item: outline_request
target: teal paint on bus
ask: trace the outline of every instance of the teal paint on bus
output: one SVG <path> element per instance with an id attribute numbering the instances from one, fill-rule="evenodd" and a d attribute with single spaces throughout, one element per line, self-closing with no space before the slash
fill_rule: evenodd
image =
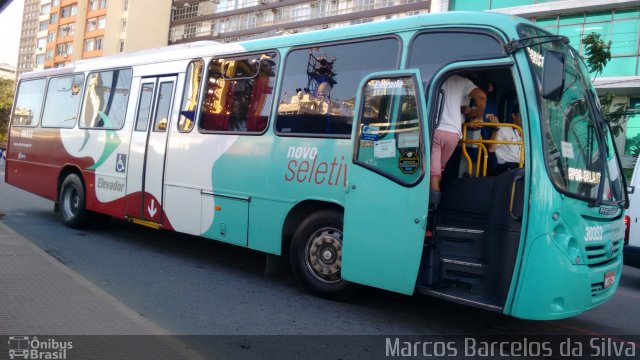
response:
<path id="1" fill-rule="evenodd" d="M 201 216 L 192 233 L 273 254 L 284 254 L 297 227 L 315 210 L 331 208 L 344 211 L 344 241 L 342 245 L 342 277 L 350 281 L 411 295 L 427 270 L 422 269 L 429 199 L 429 134 L 436 103 L 436 86 L 454 71 L 486 69 L 498 69 L 513 76 L 513 88 L 522 113 L 525 147 L 522 221 L 513 258 L 513 275 L 506 279 L 505 302 L 491 308 L 509 315 L 531 319 L 556 319 L 576 315 L 608 300 L 614 295 L 623 267 L 619 241 L 623 235 L 621 210 L 612 205 L 596 206 L 576 196 L 576 182 L 560 186 L 550 164 L 549 141 L 544 132 L 550 109 L 541 107 L 537 80 L 526 49 L 482 59 L 460 59 L 443 65 L 427 77 L 417 69 L 405 69 L 412 40 L 417 31 L 448 28 L 488 31 L 504 45 L 520 37 L 518 26 L 531 23 L 523 19 L 499 14 L 458 12 L 445 14 L 433 14 L 282 37 L 249 41 L 231 45 L 215 56 L 272 50 L 279 52 L 268 125 L 264 133 L 231 133 L 211 134 L 170 132 L 170 141 L 183 139 L 185 143 L 167 147 L 168 157 L 178 150 L 183 157 L 166 166 L 192 171 L 205 179 L 206 184 L 191 188 L 184 177 L 170 184 L 173 204 L 188 196 L 196 209 L 182 209 Z M 379 36 L 397 36 L 403 42 L 398 69 L 367 74 L 354 96 L 355 106 L 351 138 L 326 138 L 276 132 L 276 125 L 288 50 L 297 47 L 311 48 L 318 44 Z M 368 132 L 358 125 L 366 100 L 372 105 L 375 92 L 362 90 L 376 81 L 387 84 L 400 79 L 404 80 L 403 91 L 410 80 L 414 86 L 415 108 L 404 107 L 409 93 L 379 93 L 396 97 L 389 100 L 389 122 L 411 122 L 418 116 L 422 125 L 401 141 L 420 145 L 398 152 L 401 135 L 393 133 L 394 149 L 376 148 L 372 141 L 390 141 L 376 130 Z M 606 144 L 608 165 L 602 174 L 613 178 L 616 158 L 610 134 L 606 133 Z M 110 134 L 118 131 L 107 130 L 104 152 L 114 153 L 116 147 Z M 205 143 L 210 146 L 198 147 L 210 152 L 191 153 L 199 162 L 194 164 L 185 149 Z M 191 225 L 179 211 L 165 211 L 186 224 Z M 572 103 L 565 99 L 556 106 L 567 109 Z M 588 128 L 583 125 L 571 125 L 579 133 Z M 426 57 L 441 50 L 434 48 L 421 55 Z M 563 119 L 552 118 L 552 126 L 562 123 Z M 363 124 L 383 129 L 391 125 Z M 206 58 L 210 54 L 196 51 L 198 57 Z M 113 64 L 124 64 L 126 59 L 119 58 Z M 210 160 L 206 166 L 198 166 L 203 159 Z M 180 67 L 191 59 L 179 59 Z M 462 199 L 472 205 L 476 198 Z M 614 271 L 615 282 L 607 283 Z M 581 96 L 579 87 L 572 95 Z M 575 153 L 583 150 L 574 144 Z M 585 121 L 587 114 L 576 121 Z"/>
<path id="2" fill-rule="evenodd" d="M 554 231 L 552 216 L 554 209 L 567 208 L 563 213 L 583 214 L 597 212 L 597 208 L 589 209 L 587 203 L 558 194 L 547 176 L 530 176 L 547 173 L 543 154 L 540 150 L 543 146 L 535 85 L 530 77 L 526 52 L 522 50 L 513 54 L 513 71 L 517 78 L 516 84 L 522 105 L 526 139 L 525 160 L 527 171 L 524 190 L 531 197 L 524 209 L 522 232 L 513 278 L 503 312 L 519 317 L 540 319 L 573 316 L 601 302 L 602 296 L 592 300 L 590 292 L 592 277 L 604 276 L 602 270 L 591 276 L 585 264 L 571 264 L 566 250 L 559 250 L 558 240 L 552 240 Z M 420 258 L 421 248 L 399 261 L 388 261 L 396 265 L 384 273 L 372 271 L 372 263 L 382 264 L 381 259 L 370 254 L 387 252 L 389 256 L 399 259 L 410 246 L 399 250 L 392 246 L 394 239 L 405 238 L 392 233 L 373 231 L 369 234 L 369 228 L 360 222 L 358 227 L 350 225 L 350 217 L 367 219 L 369 224 L 381 223 L 386 217 L 372 219 L 373 214 L 362 215 L 367 205 L 354 216 L 348 198 L 354 196 L 351 189 L 346 189 L 349 193 L 345 202 L 342 195 L 318 196 L 345 204 L 345 234 L 343 275 L 345 279 L 406 293 L 412 293 L 417 273 L 416 260 Z M 250 51 L 257 51 L 281 46 L 292 47 L 309 43 L 336 41 L 380 34 L 397 33 L 403 41 L 402 65 L 406 62 L 408 44 L 416 29 L 423 27 L 458 27 L 494 29 L 495 33 L 505 42 L 518 37 L 515 25 L 529 21 L 505 15 L 493 15 L 489 27 L 479 20 L 482 14 L 460 12 L 455 14 L 435 14 L 379 23 L 366 24 L 352 28 L 348 33 L 340 29 L 301 34 L 285 37 L 248 41 L 241 44 Z M 403 197 L 393 192 L 394 184 L 388 179 L 380 178 L 379 180 L 361 181 L 356 192 L 376 194 L 388 199 L 387 208 L 394 208 L 401 204 L 416 211 L 427 201 L 427 195 L 422 195 L 423 202 L 413 202 L 411 197 Z M 568 236 L 578 239 L 583 238 L 582 229 L 590 225 L 580 216 L 569 216 L 570 220 L 564 220 L 561 213 L 561 221 L 568 221 L 565 226 Z M 350 242 L 348 234 L 353 234 L 363 232 L 368 234 L 366 242 Z M 350 177 L 368 176 L 365 171 L 350 163 Z M 584 241 L 576 240 L 570 244 L 584 257 Z M 466 61 L 463 66 L 470 67 L 489 64 L 493 61 Z M 285 188 L 285 192 L 297 199 L 304 198 L 296 189 Z M 543 285 L 536 274 L 547 274 L 554 278 Z M 546 297 L 532 297 L 545 289 Z M 582 294 L 582 301 L 577 301 L 576 296 L 570 294 Z M 411 220 L 421 222 L 420 216 L 414 216 Z M 614 285 L 606 290 L 612 293 L 616 290 Z M 282 137 L 275 140 L 283 142 L 290 139 Z M 405 236 L 417 240 L 420 235 Z M 544 259 L 545 252 L 554 261 Z M 415 223 L 405 225 L 409 228 L 416 227 Z M 433 105 L 430 98 L 427 110 Z M 303 144 L 314 139 L 303 139 Z M 620 262 L 616 261 L 613 267 L 617 267 Z M 583 276 L 579 282 L 574 279 Z M 428 193 L 428 187 L 422 193 Z M 495 64 L 502 63 L 496 59 Z"/>
<path id="3" fill-rule="evenodd" d="M 415 110 L 408 115 L 406 122 L 418 120 L 418 129 L 413 131 L 416 137 L 412 141 L 419 141 L 421 148 L 415 151 L 420 164 L 411 168 L 412 174 L 398 171 L 403 154 L 393 145 L 392 154 L 371 154 L 371 143 L 365 136 L 380 136 L 375 148 L 384 141 L 395 142 L 401 140 L 385 136 L 367 134 L 356 111 L 352 135 L 354 146 L 359 147 L 358 158 L 362 163 L 354 165 L 348 177 L 347 195 L 345 203 L 343 259 L 342 276 L 347 280 L 411 295 L 415 287 L 425 234 L 429 186 L 428 176 L 430 147 L 424 146 L 429 127 L 425 125 L 426 107 L 424 101 L 422 83 L 419 72 L 402 70 L 373 73 L 362 81 L 358 91 L 356 110 L 364 111 L 363 96 L 364 88 L 393 84 L 403 80 L 414 93 L 394 95 L 400 99 L 393 99 L 392 106 L 399 112 L 401 106 L 396 102 L 403 97 L 415 102 Z M 389 131 L 398 130 L 393 121 L 401 122 L 401 114 L 394 114 L 392 110 Z M 379 170 L 407 184 L 400 185 L 391 179 L 382 177 L 371 170 Z M 394 90 L 390 89 L 374 90 L 386 94 Z M 363 163 L 373 167 L 366 169 Z M 398 136 L 410 132 L 400 132 Z M 396 264 L 390 267 L 384 264 Z"/>

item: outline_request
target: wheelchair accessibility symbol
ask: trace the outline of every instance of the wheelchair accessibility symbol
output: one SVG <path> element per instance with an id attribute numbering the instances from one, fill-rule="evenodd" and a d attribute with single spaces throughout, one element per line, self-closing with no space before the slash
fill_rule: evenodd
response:
<path id="1" fill-rule="evenodd" d="M 117 154 L 116 171 L 117 172 L 124 173 L 126 169 L 126 163 L 127 155 L 125 154 Z"/>

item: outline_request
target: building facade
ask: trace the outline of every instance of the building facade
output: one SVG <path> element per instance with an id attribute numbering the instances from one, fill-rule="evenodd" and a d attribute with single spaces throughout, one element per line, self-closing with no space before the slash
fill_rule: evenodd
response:
<path id="1" fill-rule="evenodd" d="M 4 63 L 0 63 L 0 78 L 12 80 L 15 80 L 16 76 L 16 67 L 13 66 L 9 64 Z"/>
<path id="2" fill-rule="evenodd" d="M 293 33 L 344 26 L 361 23 L 419 14 L 429 12 L 432 1 L 428 0 L 228 0 L 173 0 L 169 37 L 169 43 L 174 44 L 202 40 L 214 40 L 223 42 L 238 41 L 260 36 L 279 33 Z"/>
<path id="3" fill-rule="evenodd" d="M 586 36 L 593 32 L 600 34 L 602 39 L 611 42 L 611 59 L 602 73 L 595 77 L 594 84 L 600 94 L 608 93 L 616 95 L 614 102 L 628 105 L 629 109 L 624 133 L 617 139 L 624 167 L 634 167 L 633 159 L 640 151 L 640 48 L 639 44 L 640 16 L 640 1 L 636 0 L 451 0 L 442 2 L 442 9 L 452 11 L 494 11 L 528 18 L 552 33 L 567 36 L 574 47 L 584 54 L 584 46 L 580 41 Z"/>
<path id="4" fill-rule="evenodd" d="M 29 52 L 21 52 L 20 56 L 23 66 L 18 68 L 23 72 L 39 69 L 52 68 L 64 66 L 74 61 L 119 53 L 163 46 L 167 45 L 167 36 L 171 11 L 171 1 L 143 0 L 26 0 L 23 27 L 23 33 L 33 34 L 30 38 L 24 37 L 25 49 L 33 49 Z M 32 7 L 38 11 L 27 11 Z"/>
<path id="5" fill-rule="evenodd" d="M 25 72 L 32 71 L 35 67 L 36 38 L 37 38 L 39 18 L 41 11 L 41 0 L 25 0 L 24 5 L 22 25 L 18 55 L 17 68 L 16 70 L 17 76 Z"/>

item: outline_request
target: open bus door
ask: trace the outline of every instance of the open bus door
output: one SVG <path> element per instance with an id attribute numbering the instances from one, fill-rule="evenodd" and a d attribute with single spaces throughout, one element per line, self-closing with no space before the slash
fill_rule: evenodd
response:
<path id="1" fill-rule="evenodd" d="M 347 192 L 345 202 L 342 277 L 349 281 L 407 294 L 412 294 L 415 288 L 424 242 L 428 209 L 430 148 L 428 144 L 428 130 L 424 122 L 426 110 L 419 72 L 405 70 L 372 74 L 363 80 L 358 90 L 353 130 L 353 164 L 348 174 Z"/>

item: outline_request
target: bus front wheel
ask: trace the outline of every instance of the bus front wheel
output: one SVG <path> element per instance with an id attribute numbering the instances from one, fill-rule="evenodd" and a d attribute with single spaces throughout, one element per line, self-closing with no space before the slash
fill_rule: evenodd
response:
<path id="1" fill-rule="evenodd" d="M 342 248 L 342 238 L 343 218 L 342 213 L 334 210 L 321 210 L 312 214 L 301 223 L 293 235 L 290 252 L 292 268 L 296 276 L 312 294 L 329 299 L 343 300 L 354 296 L 359 289 L 359 285 L 347 281 L 341 278 Z"/>
<path id="2" fill-rule="evenodd" d="M 65 225 L 72 228 L 80 228 L 87 225 L 91 214 L 85 207 L 85 203 L 86 199 L 84 186 L 80 178 L 75 174 L 71 174 L 66 177 L 61 186 L 59 202 L 60 206 L 60 211 Z"/>

